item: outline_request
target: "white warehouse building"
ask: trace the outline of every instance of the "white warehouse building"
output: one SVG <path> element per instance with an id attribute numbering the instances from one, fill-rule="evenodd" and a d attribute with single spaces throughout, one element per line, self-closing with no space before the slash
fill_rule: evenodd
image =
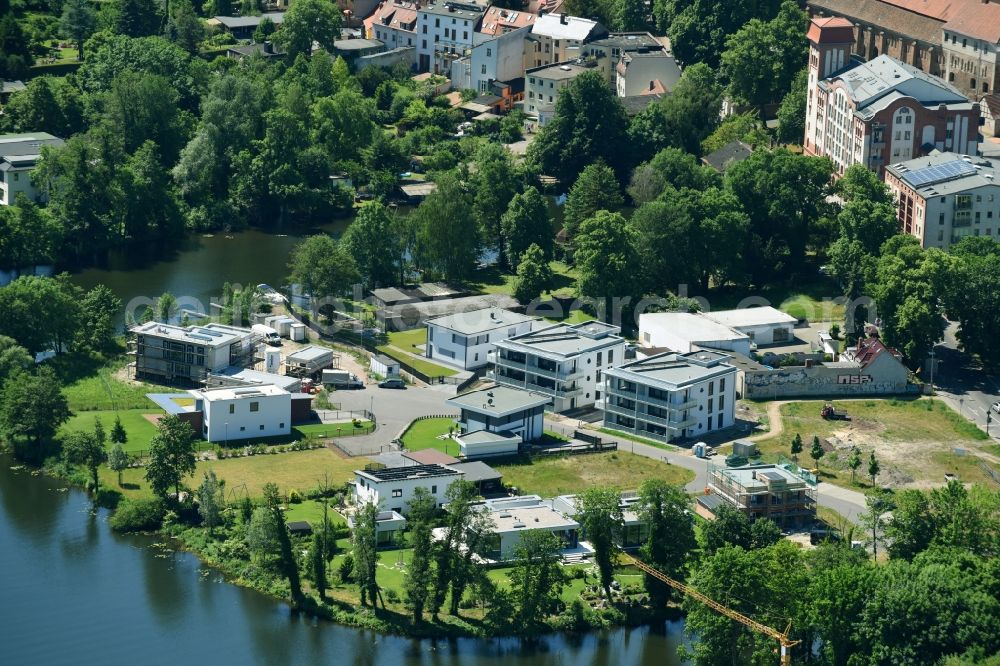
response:
<path id="1" fill-rule="evenodd" d="M 436 361 L 465 370 L 472 370 L 488 365 L 489 354 L 494 351 L 496 342 L 530 332 L 538 318 L 498 308 L 485 308 L 426 320 L 427 332 L 426 357 Z"/>
<path id="2" fill-rule="evenodd" d="M 222 388 L 195 390 L 190 391 L 195 400 L 194 411 L 203 411 L 202 437 L 210 442 L 218 442 L 287 435 L 291 434 L 291 393 L 275 385 L 263 384 L 258 386 L 241 388 Z"/>
<path id="3" fill-rule="evenodd" d="M 605 374 L 606 397 L 604 423 L 605 427 L 632 433 L 665 442 L 697 437 L 734 425 L 735 392 L 738 369 L 726 362 L 729 357 L 724 354 L 711 351 L 697 351 L 685 354 L 666 353 L 631 362 L 620 367 L 608 370 Z"/>

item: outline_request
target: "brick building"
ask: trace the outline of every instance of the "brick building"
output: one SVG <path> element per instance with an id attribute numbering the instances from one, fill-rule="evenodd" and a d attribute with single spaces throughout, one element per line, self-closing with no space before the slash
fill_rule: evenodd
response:
<path id="1" fill-rule="evenodd" d="M 844 18 L 813 18 L 808 33 L 810 43 L 806 127 L 803 147 L 806 154 L 828 156 L 834 163 L 836 172 L 841 175 L 851 164 L 862 164 L 880 173 L 886 165 L 924 155 L 935 149 L 976 155 L 978 145 L 979 105 L 969 102 L 955 86 L 884 54 L 862 64 L 851 58 L 855 27 Z"/>

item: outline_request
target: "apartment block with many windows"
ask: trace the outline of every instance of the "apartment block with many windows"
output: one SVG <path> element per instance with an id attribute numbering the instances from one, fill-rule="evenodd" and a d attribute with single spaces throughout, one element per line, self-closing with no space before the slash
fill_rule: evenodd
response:
<path id="1" fill-rule="evenodd" d="M 550 396 L 553 411 L 560 412 L 591 406 L 602 408 L 603 373 L 624 362 L 625 341 L 619 334 L 619 327 L 597 321 L 590 321 L 572 325 L 558 324 L 497 342 L 493 355 L 494 369 L 491 374 L 498 383 Z"/>
<path id="2" fill-rule="evenodd" d="M 604 427 L 632 433 L 665 442 L 701 437 L 705 434 L 730 427 L 734 424 L 735 393 L 737 369 L 726 362 L 728 355 L 711 351 L 695 351 L 683 354 L 669 352 L 634 361 L 605 372 Z"/>

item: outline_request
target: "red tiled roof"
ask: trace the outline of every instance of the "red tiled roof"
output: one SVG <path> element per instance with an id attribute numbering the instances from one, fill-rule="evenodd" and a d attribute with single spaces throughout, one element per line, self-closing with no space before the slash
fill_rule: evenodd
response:
<path id="1" fill-rule="evenodd" d="M 929 44 L 940 44 L 942 37 L 942 22 L 932 17 L 911 12 L 898 6 L 877 0 L 807 0 L 810 8 L 817 9 L 833 14 L 919 40 Z"/>
<path id="2" fill-rule="evenodd" d="M 901 360 L 901 354 L 896 350 L 886 347 L 878 337 L 870 337 L 859 341 L 856 349 L 853 355 L 856 361 L 866 368 L 882 353 L 888 353 L 893 356 L 898 360 Z"/>
<path id="3" fill-rule="evenodd" d="M 402 26 L 414 24 L 413 32 L 415 29 L 415 22 L 417 18 L 418 3 L 397 0 L 381 2 L 370 16 L 364 20 L 366 34 L 369 38 L 373 37 L 372 31 L 376 24 L 384 25 L 395 29 L 408 30 Z"/>
<path id="4" fill-rule="evenodd" d="M 943 21 L 948 21 L 972 4 L 979 4 L 983 0 L 881 0 L 887 4 L 893 5 L 911 12 Z"/>
<path id="5" fill-rule="evenodd" d="M 507 32 L 533 24 L 538 15 L 524 10 L 513 10 L 492 6 L 487 9 L 482 20 L 482 26 L 479 32 L 493 36 L 497 36 Z"/>
<path id="6" fill-rule="evenodd" d="M 960 8 L 944 26 L 945 30 L 949 30 L 967 36 L 996 44 L 1000 43 L 1000 4 L 993 2 L 988 3 L 976 2 Z"/>
<path id="7" fill-rule="evenodd" d="M 852 43 L 854 39 L 854 30 L 852 22 L 842 17 L 828 17 L 824 18 L 812 18 L 807 35 L 810 42 L 815 43 Z"/>
<path id="8" fill-rule="evenodd" d="M 544 11 L 549 14 L 554 13 L 558 13 L 562 7 L 563 0 L 529 0 L 525 11 L 537 15 Z"/>

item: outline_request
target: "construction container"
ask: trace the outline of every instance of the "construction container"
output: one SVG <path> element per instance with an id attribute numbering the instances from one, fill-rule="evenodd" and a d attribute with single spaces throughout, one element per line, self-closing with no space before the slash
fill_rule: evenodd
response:
<path id="1" fill-rule="evenodd" d="M 755 443 L 745 440 L 738 440 L 733 443 L 733 455 L 750 458 L 756 454 L 757 448 Z"/>
<path id="2" fill-rule="evenodd" d="M 306 340 L 306 328 L 305 324 L 299 323 L 292 323 L 290 326 L 290 339 L 294 341 L 301 342 Z"/>

